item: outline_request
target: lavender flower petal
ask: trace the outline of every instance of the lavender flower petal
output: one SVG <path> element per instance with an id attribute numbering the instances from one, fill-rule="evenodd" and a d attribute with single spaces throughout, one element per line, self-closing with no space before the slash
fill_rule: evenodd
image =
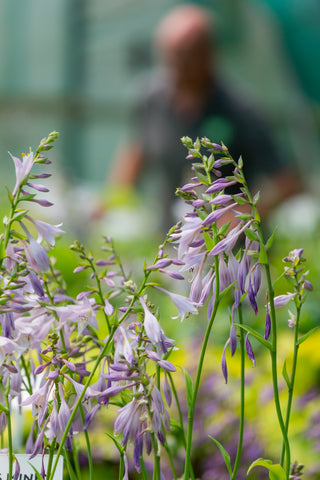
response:
<path id="1" fill-rule="evenodd" d="M 267 341 L 269 337 L 271 332 L 271 320 L 269 312 L 267 311 L 266 315 L 265 330 L 264 337 Z"/>
<path id="2" fill-rule="evenodd" d="M 248 337 L 249 337 L 249 333 L 248 335 L 247 333 L 245 343 L 247 354 L 249 358 L 253 363 L 254 367 L 256 365 L 254 353 L 252 349 L 252 347 Z"/>

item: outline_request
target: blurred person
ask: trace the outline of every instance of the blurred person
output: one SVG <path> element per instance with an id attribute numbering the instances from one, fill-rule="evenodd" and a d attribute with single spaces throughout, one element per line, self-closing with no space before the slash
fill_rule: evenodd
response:
<path id="1" fill-rule="evenodd" d="M 221 77 L 218 70 L 214 20 L 211 14 L 201 7 L 189 4 L 180 6 L 169 12 L 160 23 L 155 35 L 155 47 L 162 70 L 142 85 L 143 94 L 133 117 L 134 130 L 131 142 L 120 148 L 116 156 L 113 169 L 109 178 L 110 183 L 119 187 L 128 187 L 136 184 L 149 173 L 153 179 L 157 179 L 160 195 L 157 204 L 160 217 L 159 222 L 162 229 L 166 229 L 174 223 L 174 191 L 183 183 L 186 171 L 190 174 L 190 163 L 185 159 L 187 152 L 179 139 L 184 136 L 193 138 L 206 136 L 216 143 L 224 142 L 235 159 L 242 155 L 244 160 L 244 169 L 249 186 L 253 189 L 263 189 L 260 211 L 264 216 L 282 201 L 301 189 L 301 181 L 293 166 L 289 167 L 271 139 L 268 128 L 260 115 L 252 105 Z"/>

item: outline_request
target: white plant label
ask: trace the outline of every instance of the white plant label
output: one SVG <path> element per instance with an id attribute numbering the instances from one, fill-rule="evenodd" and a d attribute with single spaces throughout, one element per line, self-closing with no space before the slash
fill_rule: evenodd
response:
<path id="1" fill-rule="evenodd" d="M 26 454 L 14 454 L 15 460 L 13 466 L 13 473 L 12 477 L 13 479 L 16 471 L 17 463 L 18 462 L 20 470 L 17 480 L 37 480 L 37 476 L 35 471 L 32 466 L 33 465 L 39 473 L 41 473 L 42 467 L 42 462 L 44 463 L 45 473 L 47 470 L 49 455 L 44 455 L 44 459 L 40 453 L 30 460 L 29 459 L 30 455 Z M 9 480 L 9 458 L 7 454 L 0 454 L 0 480 Z M 58 464 L 54 475 L 53 480 L 63 480 L 63 458 L 59 457 Z M 55 462 L 56 457 L 55 455 L 53 463 Z"/>

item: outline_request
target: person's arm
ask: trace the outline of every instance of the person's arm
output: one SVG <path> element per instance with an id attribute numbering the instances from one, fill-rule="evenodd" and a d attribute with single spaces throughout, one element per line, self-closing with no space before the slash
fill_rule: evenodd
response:
<path id="1" fill-rule="evenodd" d="M 135 185 L 139 178 L 143 167 L 143 150 L 140 144 L 131 143 L 119 147 L 114 159 L 112 170 L 108 177 L 107 182 L 109 184 L 121 187 L 129 187 Z"/>

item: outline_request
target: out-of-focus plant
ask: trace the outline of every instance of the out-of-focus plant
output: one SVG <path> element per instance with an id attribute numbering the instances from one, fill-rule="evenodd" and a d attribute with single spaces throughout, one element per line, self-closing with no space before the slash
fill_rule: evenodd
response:
<path id="1" fill-rule="evenodd" d="M 248 473 L 257 466 L 268 468 L 272 480 L 300 478 L 302 466 L 291 461 L 290 424 L 299 348 L 314 330 L 300 334 L 301 308 L 312 286 L 307 277 L 302 249 L 292 250 L 285 258 L 284 275 L 292 285 L 290 292 L 275 295 L 277 281 L 272 281 L 268 256 L 276 233 L 265 241 L 258 209 L 259 193 L 252 197 L 245 181 L 242 158 L 235 162 L 225 146 L 212 143 L 206 138 L 194 142 L 185 136 L 183 142 L 189 150 L 187 158 L 192 162 L 194 177 L 176 193 L 185 200 L 189 210 L 182 220 L 170 230 L 152 263 L 144 266 L 142 279 L 138 285 L 127 273 L 110 237 L 104 237 L 101 258 L 97 258 L 77 241 L 71 247 L 80 259 L 74 273 L 89 272 L 92 283 L 74 298 L 69 295 L 62 277 L 48 251 L 55 243 L 55 236 L 62 234 L 61 225 L 54 226 L 33 217 L 28 210 L 33 201 L 46 208 L 52 204 L 38 195 L 49 190 L 38 182 L 48 177 L 48 173 L 33 173 L 34 165 L 44 166 L 51 162 L 44 155 L 58 136 L 55 131 L 41 141 L 35 153 L 31 152 L 21 159 L 12 156 L 16 173 L 16 185 L 9 191 L 10 211 L 3 221 L 4 227 L 0 242 L 0 324 L 0 426 L 3 434 L 6 430 L 9 461 L 9 478 L 19 476 L 19 465 L 14 455 L 12 437 L 12 400 L 17 397 L 21 406 L 32 405 L 33 423 L 25 448 L 30 457 L 47 452 L 50 460 L 37 474 L 38 478 L 53 479 L 61 454 L 64 458 L 71 479 L 81 478 L 75 438 L 76 434 L 83 432 L 88 452 L 90 479 L 94 478 L 94 467 L 88 430 L 98 410 L 112 406 L 119 408 L 113 431 L 107 432 L 119 452 L 120 464 L 119 478 L 127 479 L 129 446 L 133 444 L 133 458 L 136 470 L 144 479 L 148 478 L 147 455 L 153 458 L 152 479 L 159 480 L 163 477 L 161 460 L 165 451 L 173 478 L 178 478 L 170 434 L 172 427 L 180 433 L 174 437 L 184 451 L 184 479 L 195 478 L 196 473 L 192 461 L 196 409 L 205 357 L 214 323 L 223 299 L 228 296 L 232 298 L 231 314 L 226 320 L 229 330 L 222 357 L 222 371 L 226 383 L 228 378 L 226 351 L 229 347 L 232 357 L 239 349 L 240 379 L 239 404 L 239 431 L 232 435 L 233 457 L 217 439 L 212 437 L 212 448 L 220 450 L 230 480 L 238 478 L 245 437 L 246 355 L 255 366 L 255 357 L 250 338 L 254 337 L 269 354 L 275 410 L 282 438 L 279 448 L 279 464 L 259 457 L 249 466 Z M 208 321 L 198 357 L 193 351 L 195 370 L 194 376 L 184 370 L 186 385 L 186 402 L 180 400 L 174 379 L 175 365 L 168 359 L 176 348 L 175 341 L 167 337 L 160 322 L 161 312 L 149 299 L 149 292 L 154 290 L 168 296 L 176 307 L 181 320 L 206 308 Z M 281 405 L 279 396 L 278 343 L 276 310 L 291 303 L 289 327 L 294 330 L 292 365 L 283 364 L 282 375 L 287 386 L 286 405 Z M 262 328 L 253 328 L 245 318 L 245 302 L 258 314 L 257 298 L 263 274 L 266 286 Z M 171 279 L 173 283 L 187 279 L 189 291 L 187 297 L 170 290 L 159 279 L 162 274 Z M 174 402 L 177 417 L 170 421 L 169 410 Z M 237 194 L 229 194 L 227 188 L 238 187 Z M 184 414 L 184 404 L 187 409 L 187 423 Z M 172 245 L 178 253 L 174 257 Z"/>

